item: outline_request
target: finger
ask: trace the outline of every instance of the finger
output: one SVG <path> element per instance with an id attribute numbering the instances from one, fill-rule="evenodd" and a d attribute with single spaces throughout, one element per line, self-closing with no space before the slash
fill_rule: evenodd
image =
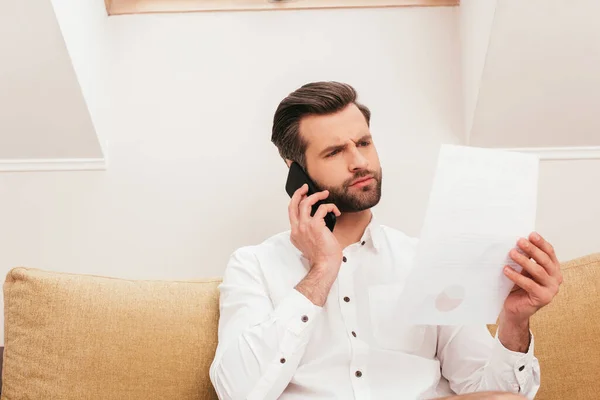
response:
<path id="1" fill-rule="evenodd" d="M 540 235 L 536 231 L 529 235 L 530 242 L 534 245 L 547 255 L 552 262 L 547 269 L 549 275 L 557 280 L 559 284 L 562 284 L 563 278 L 560 266 L 560 262 L 557 257 L 554 249 L 552 245 Z"/>
<path id="2" fill-rule="evenodd" d="M 332 203 L 328 203 L 324 204 L 321 204 L 317 210 L 317 211 L 314 216 L 314 220 L 315 219 L 321 220 L 325 218 L 326 214 L 330 212 L 334 212 L 335 215 L 339 217 L 341 213 L 337 207 L 337 206 Z"/>
<path id="3" fill-rule="evenodd" d="M 528 240 L 524 238 L 520 238 L 517 243 L 518 247 L 527 255 L 535 260 L 537 264 L 545 269 L 550 276 L 555 268 L 554 269 L 554 264 L 550 256 Z"/>
<path id="4" fill-rule="evenodd" d="M 511 281 L 524 290 L 529 293 L 533 293 L 537 292 L 541 289 L 540 285 L 533 280 L 517 272 L 509 266 L 504 266 L 504 273 Z"/>
<path id="5" fill-rule="evenodd" d="M 522 269 L 521 274 L 526 277 L 529 278 L 533 279 L 533 278 L 529 272 L 526 271 L 528 270 Z"/>
<path id="6" fill-rule="evenodd" d="M 533 279 L 529 273 L 524 269 L 522 269 L 520 273 L 522 275 L 527 278 Z M 522 289 L 518 286 L 516 285 L 513 285 L 513 287 L 511 290 L 511 292 L 517 291 Z M 510 266 L 506 266 L 509 267 L 510 269 Z"/>
<path id="7" fill-rule="evenodd" d="M 319 201 L 325 199 L 329 196 L 329 192 L 326 190 L 319 192 L 315 193 L 301 201 L 299 208 L 299 217 L 300 221 L 307 220 L 311 217 L 312 206 Z"/>
<path id="8" fill-rule="evenodd" d="M 519 252 L 515 249 L 510 251 L 510 257 L 528 273 L 538 283 L 546 287 L 550 282 L 550 277 L 547 271 L 541 266 Z"/>
<path id="9" fill-rule="evenodd" d="M 288 211 L 290 223 L 293 229 L 298 223 L 299 219 L 299 206 L 300 202 L 305 195 L 308 191 L 308 186 L 309 185 L 305 184 L 294 192 L 288 207 Z"/>
<path id="10" fill-rule="evenodd" d="M 546 240 L 540 235 L 536 232 L 533 232 L 529 237 L 532 243 L 534 244 L 548 255 L 558 267 L 560 263 L 556 256 L 554 247 Z"/>

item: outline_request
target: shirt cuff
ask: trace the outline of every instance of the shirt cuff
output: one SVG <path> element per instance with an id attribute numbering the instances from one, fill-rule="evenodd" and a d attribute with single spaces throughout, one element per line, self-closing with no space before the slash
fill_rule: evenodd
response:
<path id="1" fill-rule="evenodd" d="M 296 289 L 292 289 L 288 295 L 284 299 L 276 308 L 274 312 L 275 318 L 283 323 L 291 333 L 300 336 L 308 329 L 313 326 L 315 321 L 323 309 L 313 303 Z"/>
<path id="2" fill-rule="evenodd" d="M 506 348 L 501 342 L 498 337 L 498 330 L 495 336 L 495 342 L 492 354 L 491 362 L 496 369 L 507 371 L 502 375 L 513 381 L 516 379 L 518 386 L 516 391 L 520 391 L 527 386 L 533 376 L 534 344 L 533 332 L 529 331 L 530 337 L 530 343 L 527 353 L 515 352 Z"/>

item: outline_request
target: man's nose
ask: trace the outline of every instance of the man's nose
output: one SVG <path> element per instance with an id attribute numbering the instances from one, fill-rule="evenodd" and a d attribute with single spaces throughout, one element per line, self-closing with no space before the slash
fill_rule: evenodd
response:
<path id="1" fill-rule="evenodd" d="M 354 171 L 362 169 L 367 169 L 369 164 L 367 158 L 355 147 L 354 147 L 351 152 L 351 159 L 350 164 L 349 166 L 351 171 Z"/>

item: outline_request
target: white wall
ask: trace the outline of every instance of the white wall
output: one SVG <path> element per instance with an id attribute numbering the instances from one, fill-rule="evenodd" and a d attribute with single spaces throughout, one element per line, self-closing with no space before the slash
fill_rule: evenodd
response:
<path id="1" fill-rule="evenodd" d="M 536 227 L 540 233 L 550 238 L 556 249 L 558 258 L 565 261 L 592 253 L 600 252 L 600 159 L 584 160 L 542 161 L 540 167 L 539 195 Z"/>
<path id="2" fill-rule="evenodd" d="M 110 18 L 106 27 L 107 79 L 93 101 L 109 161 L 107 171 L 0 174 L 0 275 L 17 265 L 57 270 L 137 278 L 193 278 L 220 275 L 231 252 L 239 246 L 255 243 L 287 228 L 287 195 L 284 190 L 286 168 L 270 141 L 271 118 L 279 101 L 298 86 L 312 80 L 341 80 L 353 84 L 373 112 L 373 132 L 384 166 L 384 195 L 377 212 L 386 223 L 417 236 L 424 214 L 437 151 L 440 143 L 462 143 L 458 10 L 454 8 L 418 8 L 406 9 L 126 16 Z M 83 53 L 80 45 L 68 45 L 73 57 Z M 77 71 L 84 87 L 86 72 Z M 76 69 L 87 64 L 75 61 Z"/>

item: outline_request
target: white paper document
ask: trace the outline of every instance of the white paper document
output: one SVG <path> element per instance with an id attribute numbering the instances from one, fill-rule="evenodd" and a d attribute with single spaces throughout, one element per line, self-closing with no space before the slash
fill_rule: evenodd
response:
<path id="1" fill-rule="evenodd" d="M 513 285 L 503 274 L 503 267 L 508 264 L 520 272 L 521 268 L 509 256 L 510 249 L 516 248 L 518 237 L 527 237 L 535 229 L 539 159 L 537 155 L 490 149 L 450 145 L 442 145 L 425 220 L 417 250 L 414 266 L 406 281 L 398 303 L 398 317 L 411 324 L 428 325 L 494 324 Z"/>

